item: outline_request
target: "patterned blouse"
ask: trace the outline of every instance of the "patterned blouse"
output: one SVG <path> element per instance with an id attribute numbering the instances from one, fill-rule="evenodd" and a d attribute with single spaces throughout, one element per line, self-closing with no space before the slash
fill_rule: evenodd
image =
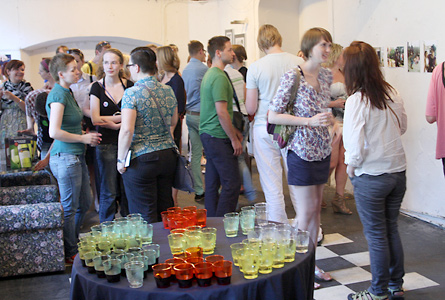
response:
<path id="1" fill-rule="evenodd" d="M 176 147 L 170 135 L 170 129 L 171 119 L 177 106 L 177 102 L 171 87 L 159 83 L 153 75 L 140 80 L 132 87 L 125 90 L 122 100 L 122 109 L 132 109 L 137 111 L 134 134 L 130 149 L 132 152 L 132 159 L 144 154 Z M 155 103 L 152 99 L 153 95 L 159 103 L 162 112 L 169 128 L 166 129 L 160 114 Z M 150 89 L 151 93 L 147 90 Z"/>
<path id="2" fill-rule="evenodd" d="M 286 148 L 293 151 L 302 159 L 308 161 L 321 161 L 330 155 L 331 151 L 331 138 L 327 127 L 296 126 L 295 132 L 290 138 L 290 142 Z M 332 82 L 332 74 L 329 69 L 321 68 L 318 76 L 321 92 L 319 93 L 306 81 L 303 72 L 302 74 L 296 100 L 293 109 L 294 116 L 309 118 L 321 112 L 321 108 L 327 108 L 330 101 L 330 86 Z M 281 79 L 280 85 L 273 100 L 269 106 L 270 110 L 280 113 L 284 113 L 290 97 L 292 85 L 295 80 L 297 69 L 292 69 L 284 74 Z"/>

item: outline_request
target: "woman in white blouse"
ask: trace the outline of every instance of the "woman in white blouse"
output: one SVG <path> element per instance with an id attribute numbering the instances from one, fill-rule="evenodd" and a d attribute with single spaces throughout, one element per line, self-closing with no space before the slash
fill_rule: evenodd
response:
<path id="1" fill-rule="evenodd" d="M 379 67 L 379 60 L 373 47 L 367 43 L 355 41 L 344 51 L 343 57 L 345 61 L 344 72 L 347 92 L 351 96 L 347 99 L 345 109 L 343 138 L 345 149 L 345 162 L 347 166 L 347 172 L 354 187 L 354 195 L 357 207 L 369 248 L 372 277 L 371 286 L 366 290 L 347 296 L 351 300 L 370 299 L 374 300 L 399 299 L 403 299 L 404 293 L 402 288 L 404 272 L 404 262 L 403 249 L 398 230 L 397 220 L 401 204 L 406 188 L 406 179 L 405 175 L 406 163 L 401 137 L 407 127 L 407 119 L 402 99 L 395 89 L 385 81 Z"/>

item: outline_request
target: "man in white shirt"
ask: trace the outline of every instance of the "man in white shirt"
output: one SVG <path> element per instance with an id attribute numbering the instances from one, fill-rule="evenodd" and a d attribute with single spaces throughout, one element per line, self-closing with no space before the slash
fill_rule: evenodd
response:
<path id="1" fill-rule="evenodd" d="M 286 160 L 287 154 L 285 149 L 281 150 L 274 144 L 266 129 L 268 107 L 280 83 L 280 79 L 283 74 L 291 69 L 304 62 L 302 58 L 296 56 L 285 52 L 281 49 L 282 41 L 282 37 L 278 31 L 274 26 L 266 24 L 260 28 L 257 41 L 259 48 L 267 55 L 250 65 L 247 75 L 247 82 L 246 107 L 248 114 L 255 115 L 253 130 L 253 150 L 260 178 L 261 185 L 268 205 L 268 214 L 270 220 L 280 222 L 287 223 L 288 219 L 285 210 L 285 206 L 283 190 L 283 168 L 281 164 L 281 156 L 283 160 L 284 169 L 287 177 L 287 167 Z M 289 186 L 291 199 L 295 206 L 295 196 L 293 192 L 294 186 Z"/>

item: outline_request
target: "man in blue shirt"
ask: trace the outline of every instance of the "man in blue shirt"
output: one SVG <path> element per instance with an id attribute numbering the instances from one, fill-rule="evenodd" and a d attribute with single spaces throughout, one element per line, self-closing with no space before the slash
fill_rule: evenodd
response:
<path id="1" fill-rule="evenodd" d="M 205 62 L 206 56 L 206 52 L 202 43 L 193 39 L 188 45 L 188 48 L 191 59 L 183 71 L 182 76 L 187 94 L 186 115 L 186 122 L 189 132 L 191 147 L 191 159 L 192 173 L 194 178 L 195 200 L 198 202 L 204 202 L 204 192 L 201 171 L 201 159 L 203 146 L 199 134 L 200 110 L 200 104 L 201 100 L 200 95 L 200 88 L 202 79 L 208 68 L 203 62 Z"/>

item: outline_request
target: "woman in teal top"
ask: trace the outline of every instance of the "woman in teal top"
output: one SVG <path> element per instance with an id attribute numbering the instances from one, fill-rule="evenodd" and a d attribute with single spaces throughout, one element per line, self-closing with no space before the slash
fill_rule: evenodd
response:
<path id="1" fill-rule="evenodd" d="M 127 66 L 130 70 L 133 81 L 137 81 L 134 86 L 125 90 L 122 100 L 122 119 L 118 142 L 118 156 L 117 169 L 122 174 L 130 213 L 141 213 L 143 218 L 149 223 L 161 221 L 160 213 L 173 205 L 172 190 L 176 165 L 176 153 L 172 135 L 178 119 L 177 102 L 171 87 L 159 83 L 154 76 L 156 72 L 156 55 L 149 47 L 138 47 L 131 52 L 130 62 Z M 132 150 L 130 166 L 125 168 L 124 162 L 129 150 Z M 157 102 L 169 128 L 166 128 L 156 103 Z"/>
<path id="2" fill-rule="evenodd" d="M 64 226 L 63 230 L 64 236 L 65 257 L 66 263 L 71 263 L 77 252 L 78 235 L 85 215 L 89 208 L 92 199 L 88 173 L 85 161 L 85 144 L 95 146 L 101 142 L 100 134 L 96 133 L 82 134 L 81 122 L 83 114 L 68 86 L 78 81 L 80 73 L 77 69 L 77 64 L 73 56 L 64 53 L 60 53 L 52 58 L 50 65 L 50 72 L 57 83 L 48 95 L 46 107 L 50 122 L 49 129 L 49 134 L 54 141 L 50 154 L 50 168 L 58 182 L 60 198 L 64 211 Z"/>

